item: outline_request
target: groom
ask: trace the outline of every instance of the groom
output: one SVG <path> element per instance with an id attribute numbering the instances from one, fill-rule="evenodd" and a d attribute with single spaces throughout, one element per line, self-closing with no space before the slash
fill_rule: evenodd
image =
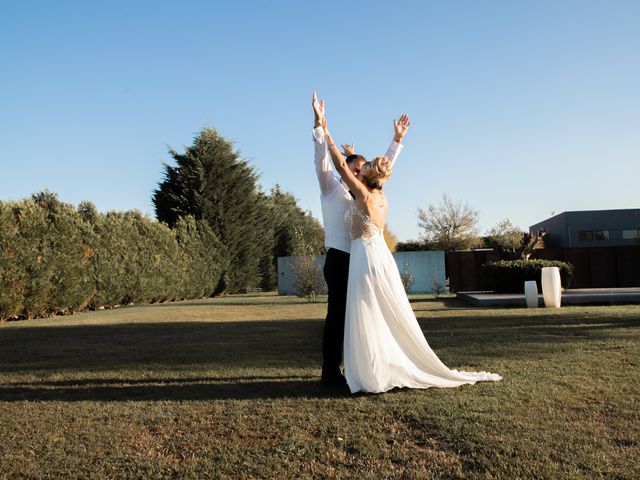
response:
<path id="1" fill-rule="evenodd" d="M 342 358 L 346 301 L 349 267 L 349 255 L 351 240 L 344 221 L 345 212 L 352 206 L 353 198 L 349 190 L 334 174 L 323 129 L 324 117 L 324 100 L 319 101 L 314 91 L 312 99 L 315 120 L 313 134 L 315 149 L 314 161 L 320 187 L 322 212 L 325 235 L 325 245 L 327 252 L 324 269 L 324 275 L 328 288 L 328 306 L 323 337 L 323 358 L 321 382 L 325 385 L 334 386 L 346 386 L 346 380 L 340 369 Z M 404 114 L 398 121 L 394 121 L 394 138 L 386 154 L 393 166 L 402 148 L 401 142 L 410 124 L 409 118 Z M 343 145 L 346 161 L 351 171 L 357 176 L 362 166 L 366 161 L 363 156 L 355 154 L 353 145 Z"/>

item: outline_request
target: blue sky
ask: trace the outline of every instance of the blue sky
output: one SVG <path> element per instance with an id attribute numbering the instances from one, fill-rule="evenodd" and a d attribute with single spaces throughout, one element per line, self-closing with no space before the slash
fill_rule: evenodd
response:
<path id="1" fill-rule="evenodd" d="M 170 162 L 167 146 L 181 150 L 204 125 L 217 128 L 257 167 L 265 190 L 278 183 L 297 197 L 301 206 L 320 218 L 319 191 L 313 171 L 310 94 L 314 88 L 327 101 L 327 117 L 337 142 L 353 142 L 366 157 L 384 153 L 392 136 L 392 119 L 406 111 L 413 122 L 391 181 L 385 187 L 391 206 L 389 225 L 402 241 L 419 237 L 416 209 L 439 201 L 443 192 L 478 209 L 482 231 L 506 217 L 524 229 L 556 211 L 640 207 L 638 180 L 640 168 L 640 1 L 487 1 L 307 2 L 295 1 L 173 2 L 151 1 L 109 2 L 3 1 L 0 6 L 0 200 L 20 199 L 47 187 L 69 203 L 92 200 L 101 211 L 137 209 L 153 215 L 151 193 L 162 177 L 162 162 Z"/>

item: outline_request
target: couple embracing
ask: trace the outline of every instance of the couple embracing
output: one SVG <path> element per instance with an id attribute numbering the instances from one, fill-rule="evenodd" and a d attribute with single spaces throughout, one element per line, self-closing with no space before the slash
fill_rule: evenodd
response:
<path id="1" fill-rule="evenodd" d="M 361 392 L 381 393 L 397 387 L 421 388 L 438 387 L 456 387 L 481 381 L 499 381 L 500 375 L 484 372 L 464 372 L 450 369 L 442 363 L 428 345 L 407 298 L 396 263 L 384 240 L 383 233 L 389 206 L 381 187 L 390 178 L 396 159 L 403 147 L 401 143 L 410 125 L 410 119 L 404 115 L 394 122 L 394 138 L 385 156 L 369 161 L 355 153 L 353 146 L 343 145 L 344 155 L 337 147 L 328 130 L 323 100 L 319 101 L 314 91 L 312 102 L 315 121 L 313 132 L 316 172 L 320 186 L 326 250 L 324 273 L 328 289 L 328 307 L 323 338 L 322 384 L 337 386 L 347 385 L 352 393 Z M 344 360 L 344 375 L 339 369 Z M 341 178 L 335 176 L 333 166 Z"/>

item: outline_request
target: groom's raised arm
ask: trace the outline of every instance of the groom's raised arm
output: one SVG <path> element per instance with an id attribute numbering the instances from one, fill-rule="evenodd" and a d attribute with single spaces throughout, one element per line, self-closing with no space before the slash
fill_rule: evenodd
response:
<path id="1" fill-rule="evenodd" d="M 326 139 L 324 133 L 323 126 L 313 128 L 314 154 L 314 160 L 316 172 L 322 196 L 326 196 L 333 192 L 336 187 L 339 186 L 339 182 L 335 175 L 328 153 Z"/>
<path id="2" fill-rule="evenodd" d="M 401 143 L 411 123 L 407 115 L 403 114 L 399 120 L 394 120 L 394 137 L 385 155 L 390 161 L 392 168 L 394 165 L 398 156 L 404 147 Z"/>
<path id="3" fill-rule="evenodd" d="M 327 147 L 327 144 L 323 127 L 324 113 L 324 101 L 318 101 L 315 90 L 312 97 L 312 104 L 315 118 L 313 131 L 314 151 L 314 160 L 316 172 L 322 196 L 326 196 L 333 192 L 339 185 L 339 181 L 334 174 Z"/>

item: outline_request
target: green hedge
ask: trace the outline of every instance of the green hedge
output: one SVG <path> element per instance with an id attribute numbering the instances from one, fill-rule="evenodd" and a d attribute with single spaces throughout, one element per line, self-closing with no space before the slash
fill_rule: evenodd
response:
<path id="1" fill-rule="evenodd" d="M 569 288 L 573 277 L 573 266 L 566 262 L 547 260 L 515 260 L 511 261 L 501 260 L 486 263 L 482 266 L 481 275 L 483 289 L 493 291 L 497 293 L 524 293 L 524 281 L 535 280 L 537 283 L 539 291 L 541 291 L 541 276 L 542 268 L 554 266 L 559 268 L 561 279 L 562 288 Z"/>
<path id="2" fill-rule="evenodd" d="M 0 321 L 10 318 L 31 318 L 78 311 L 88 308 L 108 307 L 136 302 L 154 302 L 185 298 L 196 298 L 212 295 L 227 264 L 225 250 L 209 226 L 190 217 L 180 219 L 173 229 L 136 211 L 99 214 L 91 203 L 82 203 L 77 207 L 60 202 L 54 194 L 43 192 L 30 199 L 12 202 L 0 202 Z"/>

